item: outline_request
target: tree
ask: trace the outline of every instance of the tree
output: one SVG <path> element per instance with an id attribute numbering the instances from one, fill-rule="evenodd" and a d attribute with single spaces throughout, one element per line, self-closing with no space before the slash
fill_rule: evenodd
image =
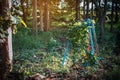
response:
<path id="1" fill-rule="evenodd" d="M 86 15 L 86 19 L 89 18 L 89 2 L 91 1 L 87 0 L 87 6 Z"/>
<path id="2" fill-rule="evenodd" d="M 114 13 L 113 15 L 114 9 L 114 0 L 112 0 L 112 4 L 111 17 L 111 23 L 110 32 L 113 32 L 113 21 Z"/>
<path id="3" fill-rule="evenodd" d="M 45 16 L 43 17 L 45 17 L 44 24 L 44 31 L 48 31 L 48 30 L 50 27 L 50 15 L 49 17 L 50 13 L 50 9 L 49 6 L 50 0 L 46 0 L 44 1 L 45 7 L 44 5 L 45 13 L 44 11 Z"/>
<path id="4" fill-rule="evenodd" d="M 26 24 L 26 13 L 25 4 L 24 6 L 25 1 L 23 0 L 21 0 L 21 6 L 23 14 L 23 19 Z"/>
<path id="5" fill-rule="evenodd" d="M 84 4 L 83 9 L 83 15 L 85 15 L 85 0 L 83 0 L 83 6 Z M 85 16 L 84 17 L 85 19 Z"/>
<path id="6" fill-rule="evenodd" d="M 50 13 L 51 15 L 50 10 L 51 7 L 54 8 L 56 7 L 52 7 L 50 4 L 50 3 L 54 3 L 55 2 L 56 3 L 56 1 L 58 2 L 58 0 L 56 0 L 57 1 L 48 0 L 39 0 L 39 1 L 38 5 L 41 5 L 37 7 L 39 7 L 40 13 L 40 25 L 41 31 L 48 31 L 50 27 Z M 53 4 L 55 5 L 57 4 L 55 4 Z M 58 6 L 57 5 L 57 7 L 58 7 Z"/>
<path id="7" fill-rule="evenodd" d="M 80 0 L 76 0 L 76 20 L 77 22 L 80 18 Z"/>
<path id="8" fill-rule="evenodd" d="M 8 36 L 7 36 L 3 38 L 0 36 L 2 41 L 2 43 L 0 43 L 1 51 L 0 51 L 2 54 L 2 73 L 1 71 L 2 75 L 2 79 L 0 80 L 6 80 L 6 77 L 12 69 L 12 58 L 13 60 L 12 56 L 13 58 L 12 45 L 12 31 L 10 21 L 11 23 L 10 19 L 11 11 L 10 13 L 11 5 L 11 0 L 2 0 L 2 16 L 5 20 L 3 25 L 2 26 L 2 30 L 3 28 L 4 32 L 7 32 Z"/>
<path id="9" fill-rule="evenodd" d="M 33 27 L 34 33 L 36 36 L 38 32 L 37 25 L 37 0 L 33 0 Z"/>
<path id="10" fill-rule="evenodd" d="M 118 12 L 118 5 L 119 1 L 117 0 L 115 0 L 115 22 L 118 22 L 119 21 Z"/>
<path id="11" fill-rule="evenodd" d="M 105 23 L 105 19 L 107 8 L 107 0 L 104 0 L 104 7 L 102 7 L 99 1 L 93 0 L 91 1 L 94 3 L 97 10 L 97 15 L 99 19 L 99 24 L 101 27 L 100 26 L 101 30 L 101 34 L 100 32 L 101 40 L 102 44 L 104 41 L 104 31 Z M 98 3 L 99 3 L 99 4 L 98 5 Z"/>
<path id="12" fill-rule="evenodd" d="M 26 1 L 26 15 L 28 15 L 29 5 L 28 3 L 30 2 L 27 0 Z"/>
<path id="13" fill-rule="evenodd" d="M 39 0 L 40 5 L 39 3 L 40 7 L 39 10 L 40 8 L 40 23 L 41 31 L 44 31 L 44 14 L 43 16 L 44 12 L 44 4 L 43 0 Z"/>

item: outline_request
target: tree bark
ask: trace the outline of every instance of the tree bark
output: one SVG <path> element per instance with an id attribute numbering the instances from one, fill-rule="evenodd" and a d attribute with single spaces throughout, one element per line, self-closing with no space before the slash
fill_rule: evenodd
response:
<path id="1" fill-rule="evenodd" d="M 117 0 L 115 0 L 115 22 L 117 23 L 119 21 L 118 12 L 118 5 Z"/>
<path id="2" fill-rule="evenodd" d="M 89 18 L 89 0 L 87 0 L 87 8 L 86 15 L 86 19 Z"/>
<path id="3" fill-rule="evenodd" d="M 13 57 L 12 46 L 12 31 L 11 27 L 7 30 L 9 35 L 5 42 L 2 44 L 2 52 L 1 50 L 2 54 L 2 80 L 6 80 L 6 78 L 10 71 L 11 73 L 12 69 L 12 61 Z"/>
<path id="4" fill-rule="evenodd" d="M 101 4 L 101 0 L 99 0 L 98 2 L 99 4 L 99 8 Z"/>
<path id="5" fill-rule="evenodd" d="M 21 6 L 23 14 L 23 16 L 22 16 L 25 23 L 26 23 L 26 12 L 23 4 L 24 2 L 24 0 L 21 0 Z"/>
<path id="6" fill-rule="evenodd" d="M 85 19 L 85 14 L 86 16 L 85 12 L 86 14 L 85 9 L 85 0 L 82 1 L 84 1 L 83 4 L 84 5 L 83 8 L 83 16 L 84 14 L 83 18 Z"/>
<path id="7" fill-rule="evenodd" d="M 92 2 L 92 14 L 91 12 L 92 16 L 91 16 L 94 20 L 94 11 L 93 6 L 94 4 Z"/>
<path id="8" fill-rule="evenodd" d="M 40 0 L 41 4 L 40 5 L 40 23 L 41 31 L 44 31 L 44 14 L 43 16 L 44 12 L 43 5 L 43 0 Z"/>
<path id="9" fill-rule="evenodd" d="M 45 0 L 45 13 L 44 11 L 45 16 L 44 25 L 45 23 L 44 30 L 44 31 L 48 31 L 50 27 L 50 15 L 49 17 L 50 13 L 49 6 L 50 0 Z"/>
<path id="10" fill-rule="evenodd" d="M 104 24 L 105 20 L 104 19 L 105 17 L 101 15 L 100 18 L 99 25 L 101 26 L 101 30 L 100 35 L 101 43 L 105 42 L 104 41 Z M 101 12 L 101 14 L 102 14 L 102 13 Z"/>
<path id="11" fill-rule="evenodd" d="M 100 7 L 100 4 L 98 5 L 98 2 L 96 0 L 92 0 L 92 1 L 95 4 L 96 8 L 98 10 L 99 14 L 98 14 L 98 18 L 100 19 L 98 21 L 99 21 L 99 24 L 101 26 L 101 33 L 100 33 L 100 37 L 101 37 L 101 43 L 103 43 L 104 42 L 104 27 L 105 27 L 105 16 L 106 16 L 106 11 L 107 11 L 107 0 L 105 0 L 105 2 L 104 2 L 105 4 L 104 4 L 104 10 L 102 11 L 102 8 Z M 99 3 L 100 3 L 100 2 Z"/>
<path id="12" fill-rule="evenodd" d="M 37 0 L 33 0 L 33 27 L 34 33 L 37 37 L 38 32 L 37 25 Z"/>
<path id="13" fill-rule="evenodd" d="M 112 4 L 111 17 L 111 23 L 110 32 L 113 32 L 113 17 L 114 13 L 113 15 L 114 9 L 114 0 L 112 0 Z"/>
<path id="14" fill-rule="evenodd" d="M 0 51 L 2 54 L 2 79 L 0 80 L 6 80 L 6 78 L 10 71 L 11 73 L 12 69 L 12 61 L 13 57 L 12 46 L 12 30 L 10 24 L 6 25 L 8 26 L 2 26 L 4 27 L 8 27 L 7 32 L 8 32 L 8 36 L 5 40 L 4 38 L 4 41 L 1 45 L 1 51 Z M 11 7 L 11 0 L 2 0 L 2 8 L 3 6 L 2 11 L 2 16 L 5 17 L 10 17 L 11 13 L 10 11 Z M 8 11 L 6 11 L 7 8 Z"/>
<path id="15" fill-rule="evenodd" d="M 76 16 L 76 21 L 79 21 L 80 17 L 80 0 L 76 0 L 76 14 L 75 18 Z"/>
<path id="16" fill-rule="evenodd" d="M 26 15 L 30 14 L 28 13 L 29 7 L 29 6 L 28 2 L 29 4 L 28 0 L 26 0 Z"/>

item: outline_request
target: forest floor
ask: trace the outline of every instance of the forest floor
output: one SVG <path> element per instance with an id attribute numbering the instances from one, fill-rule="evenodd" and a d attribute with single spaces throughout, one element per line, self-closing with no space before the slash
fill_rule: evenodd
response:
<path id="1" fill-rule="evenodd" d="M 13 36 L 13 41 L 14 57 L 13 64 L 14 64 L 13 68 L 13 72 L 7 77 L 12 78 L 9 80 L 23 80 L 29 76 L 34 77 L 39 77 L 43 76 L 47 79 L 42 79 L 45 80 L 119 80 L 120 78 L 120 55 L 115 53 L 116 44 L 115 43 L 114 36 L 117 34 L 110 33 L 107 31 L 107 27 L 106 29 L 104 45 L 99 44 L 100 51 L 99 55 L 101 59 L 99 60 L 97 65 L 95 66 L 85 66 L 87 67 L 82 66 L 77 62 L 73 64 L 73 58 L 71 58 L 71 54 L 68 53 L 67 58 L 66 64 L 63 67 L 62 62 L 62 61 L 66 46 L 67 42 L 66 37 L 67 39 L 67 35 L 68 29 L 66 28 L 59 28 L 51 29 L 51 30 L 47 32 L 43 32 L 39 31 L 37 37 L 33 35 L 32 30 L 31 28 L 18 28 L 18 32 L 14 35 Z M 98 41 L 100 44 L 99 38 L 98 36 Z M 30 78 L 26 80 L 32 80 Z M 52 46 L 52 50 L 51 52 L 51 48 Z M 76 55 L 75 58 L 77 58 Z"/>

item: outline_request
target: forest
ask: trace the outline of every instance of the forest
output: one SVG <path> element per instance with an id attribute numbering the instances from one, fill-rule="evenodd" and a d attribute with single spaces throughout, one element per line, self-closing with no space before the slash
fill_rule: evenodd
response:
<path id="1" fill-rule="evenodd" d="M 0 0 L 0 80 L 120 80 L 120 0 Z"/>

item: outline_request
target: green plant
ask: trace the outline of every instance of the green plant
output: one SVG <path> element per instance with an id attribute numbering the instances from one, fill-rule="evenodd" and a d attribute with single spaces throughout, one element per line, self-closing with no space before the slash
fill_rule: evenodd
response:
<path id="1" fill-rule="evenodd" d="M 57 41 L 52 37 L 51 37 L 48 43 L 48 48 L 49 52 L 53 51 L 53 48 L 57 46 Z"/>
<path id="2" fill-rule="evenodd" d="M 96 64 L 97 60 L 97 56 L 92 54 L 91 53 L 88 49 L 87 51 L 87 47 L 91 44 L 89 44 L 89 39 L 88 41 L 89 37 L 89 33 L 88 29 L 92 27 L 87 25 L 89 23 L 85 22 L 80 23 L 82 22 L 75 22 L 73 26 L 73 27 L 70 28 L 68 35 L 68 40 L 70 41 L 71 45 L 72 52 L 73 56 L 72 55 L 73 60 L 73 64 L 74 62 L 78 62 L 82 65 L 83 63 L 84 66 L 88 66 L 91 65 L 91 66 L 95 64 Z"/>
<path id="3" fill-rule="evenodd" d="M 9 26 L 12 21 L 10 20 L 10 16 L 9 18 L 8 16 L 4 18 L 1 16 L 0 17 L 0 44 L 4 42 L 4 41 L 7 37 L 8 36 L 8 32 L 7 29 L 9 28 L 8 24 Z"/>
<path id="4" fill-rule="evenodd" d="M 120 68 L 119 70 L 120 67 L 114 67 L 113 70 L 107 72 L 105 76 L 105 80 L 119 80 L 120 78 Z"/>
<path id="5" fill-rule="evenodd" d="M 73 48 L 74 52 L 83 52 L 84 49 L 85 51 L 88 44 L 87 41 L 88 29 L 87 25 L 83 23 L 80 24 L 80 22 L 78 23 L 76 23 L 72 26 L 74 27 L 71 27 L 68 34 L 68 38 L 72 45 L 72 50 Z"/>
<path id="6" fill-rule="evenodd" d="M 14 35 L 13 36 L 13 49 L 16 51 L 20 50 L 33 49 L 37 49 L 46 48 L 48 43 L 51 36 L 50 32 L 41 32 L 39 29 L 38 35 L 36 38 L 33 34 L 33 32 L 31 28 L 22 27 L 18 27 L 18 32 Z"/>

